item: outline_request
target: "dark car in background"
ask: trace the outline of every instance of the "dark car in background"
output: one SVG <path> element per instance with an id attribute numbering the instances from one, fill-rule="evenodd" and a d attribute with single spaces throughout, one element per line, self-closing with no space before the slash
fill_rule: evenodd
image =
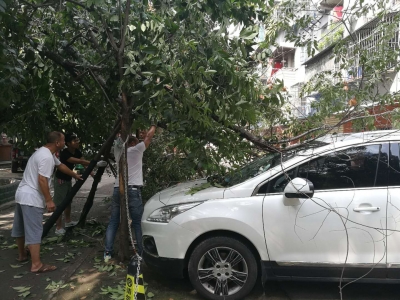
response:
<path id="1" fill-rule="evenodd" d="M 27 151 L 25 151 L 13 145 L 12 149 L 11 158 L 12 159 L 11 164 L 11 169 L 12 173 L 16 173 L 19 171 L 24 171 L 28 160 L 30 156 Z"/>

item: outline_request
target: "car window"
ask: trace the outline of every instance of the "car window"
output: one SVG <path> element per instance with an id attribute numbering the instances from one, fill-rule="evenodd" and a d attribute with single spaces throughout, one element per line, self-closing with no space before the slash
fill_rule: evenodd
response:
<path id="1" fill-rule="evenodd" d="M 390 158 L 389 177 L 389 181 L 388 185 L 391 186 L 400 186 L 400 145 L 397 143 L 391 143 L 390 146 Z"/>
<path id="2" fill-rule="evenodd" d="M 389 173 L 389 143 L 384 143 L 386 144 L 382 144 L 381 151 L 379 158 L 378 168 L 376 177 L 375 182 L 375 187 L 383 186 L 387 186 L 388 185 Z"/>
<path id="3" fill-rule="evenodd" d="M 300 166 L 297 176 L 309 179 L 313 183 L 315 190 L 354 188 L 381 186 L 387 186 L 388 169 L 387 165 L 388 161 L 388 151 L 381 151 L 382 145 L 369 145 L 367 146 L 353 147 L 348 149 L 337 151 L 312 160 L 307 163 Z M 384 147 L 388 147 L 386 144 Z"/>
<path id="4" fill-rule="evenodd" d="M 284 190 L 286 186 L 291 179 L 295 178 L 295 172 L 296 168 L 283 172 L 283 174 L 271 180 L 268 185 L 268 193 L 282 193 Z"/>
<path id="5" fill-rule="evenodd" d="M 224 186 L 232 186 L 243 182 L 249 179 L 259 175 L 291 159 L 297 155 L 302 155 L 302 152 L 305 151 L 318 148 L 327 145 L 327 143 L 319 141 L 313 141 L 303 144 L 294 146 L 285 150 L 283 153 L 276 153 L 267 155 L 259 158 L 244 166 L 240 169 L 232 172 L 223 177 L 223 180 L 218 183 Z M 268 190 L 265 186 L 264 193 Z"/>

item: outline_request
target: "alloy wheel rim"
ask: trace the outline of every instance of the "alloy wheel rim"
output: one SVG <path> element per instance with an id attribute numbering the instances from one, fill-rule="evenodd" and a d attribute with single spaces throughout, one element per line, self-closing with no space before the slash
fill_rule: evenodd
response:
<path id="1" fill-rule="evenodd" d="M 236 293 L 243 288 L 248 278 L 248 268 L 247 263 L 241 254 L 237 251 L 228 247 L 216 247 L 207 251 L 201 258 L 198 265 L 198 278 L 205 289 L 212 294 L 220 296 L 228 296 Z"/>

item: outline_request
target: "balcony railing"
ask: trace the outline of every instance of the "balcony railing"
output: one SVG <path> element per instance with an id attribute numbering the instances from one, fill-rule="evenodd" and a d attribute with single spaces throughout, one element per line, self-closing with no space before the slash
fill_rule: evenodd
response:
<path id="1" fill-rule="evenodd" d="M 349 61 L 352 61 L 353 67 L 349 68 L 345 77 L 351 80 L 361 78 L 363 74 L 362 66 L 360 62 L 360 53 L 363 52 L 368 57 L 372 58 L 379 53 L 393 51 L 393 53 L 398 53 L 400 49 L 399 23 L 398 18 L 395 13 L 388 14 L 383 20 L 377 19 L 373 20 L 362 29 L 353 34 L 355 41 L 350 44 L 348 52 L 348 57 Z M 385 32 L 376 29 L 383 22 L 389 25 L 390 24 L 395 24 L 395 28 L 393 36 L 386 44 L 382 42 Z M 387 64 L 387 70 L 390 70 L 398 64 L 398 59 L 397 56 L 391 60 L 389 58 Z M 387 57 L 390 57 L 388 54 Z"/>

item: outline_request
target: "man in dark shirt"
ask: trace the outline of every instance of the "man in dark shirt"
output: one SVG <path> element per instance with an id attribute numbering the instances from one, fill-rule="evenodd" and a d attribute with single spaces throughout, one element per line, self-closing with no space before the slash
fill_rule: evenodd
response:
<path id="1" fill-rule="evenodd" d="M 66 165 L 70 170 L 74 169 L 75 164 L 81 164 L 85 166 L 89 165 L 90 162 L 84 159 L 83 159 L 81 151 L 79 150 L 80 140 L 76 135 L 72 133 L 73 134 L 65 134 L 65 141 L 67 148 L 63 149 L 60 153 L 60 162 Z M 65 174 L 57 170 L 55 174 L 54 181 L 54 201 L 57 206 L 61 204 L 65 197 L 72 187 L 71 176 Z M 65 227 L 73 226 L 78 223 L 71 221 L 71 204 L 64 210 L 65 222 Z M 58 235 L 62 235 L 66 232 L 62 225 L 62 216 L 60 216 L 56 223 L 56 229 L 55 233 Z"/>

